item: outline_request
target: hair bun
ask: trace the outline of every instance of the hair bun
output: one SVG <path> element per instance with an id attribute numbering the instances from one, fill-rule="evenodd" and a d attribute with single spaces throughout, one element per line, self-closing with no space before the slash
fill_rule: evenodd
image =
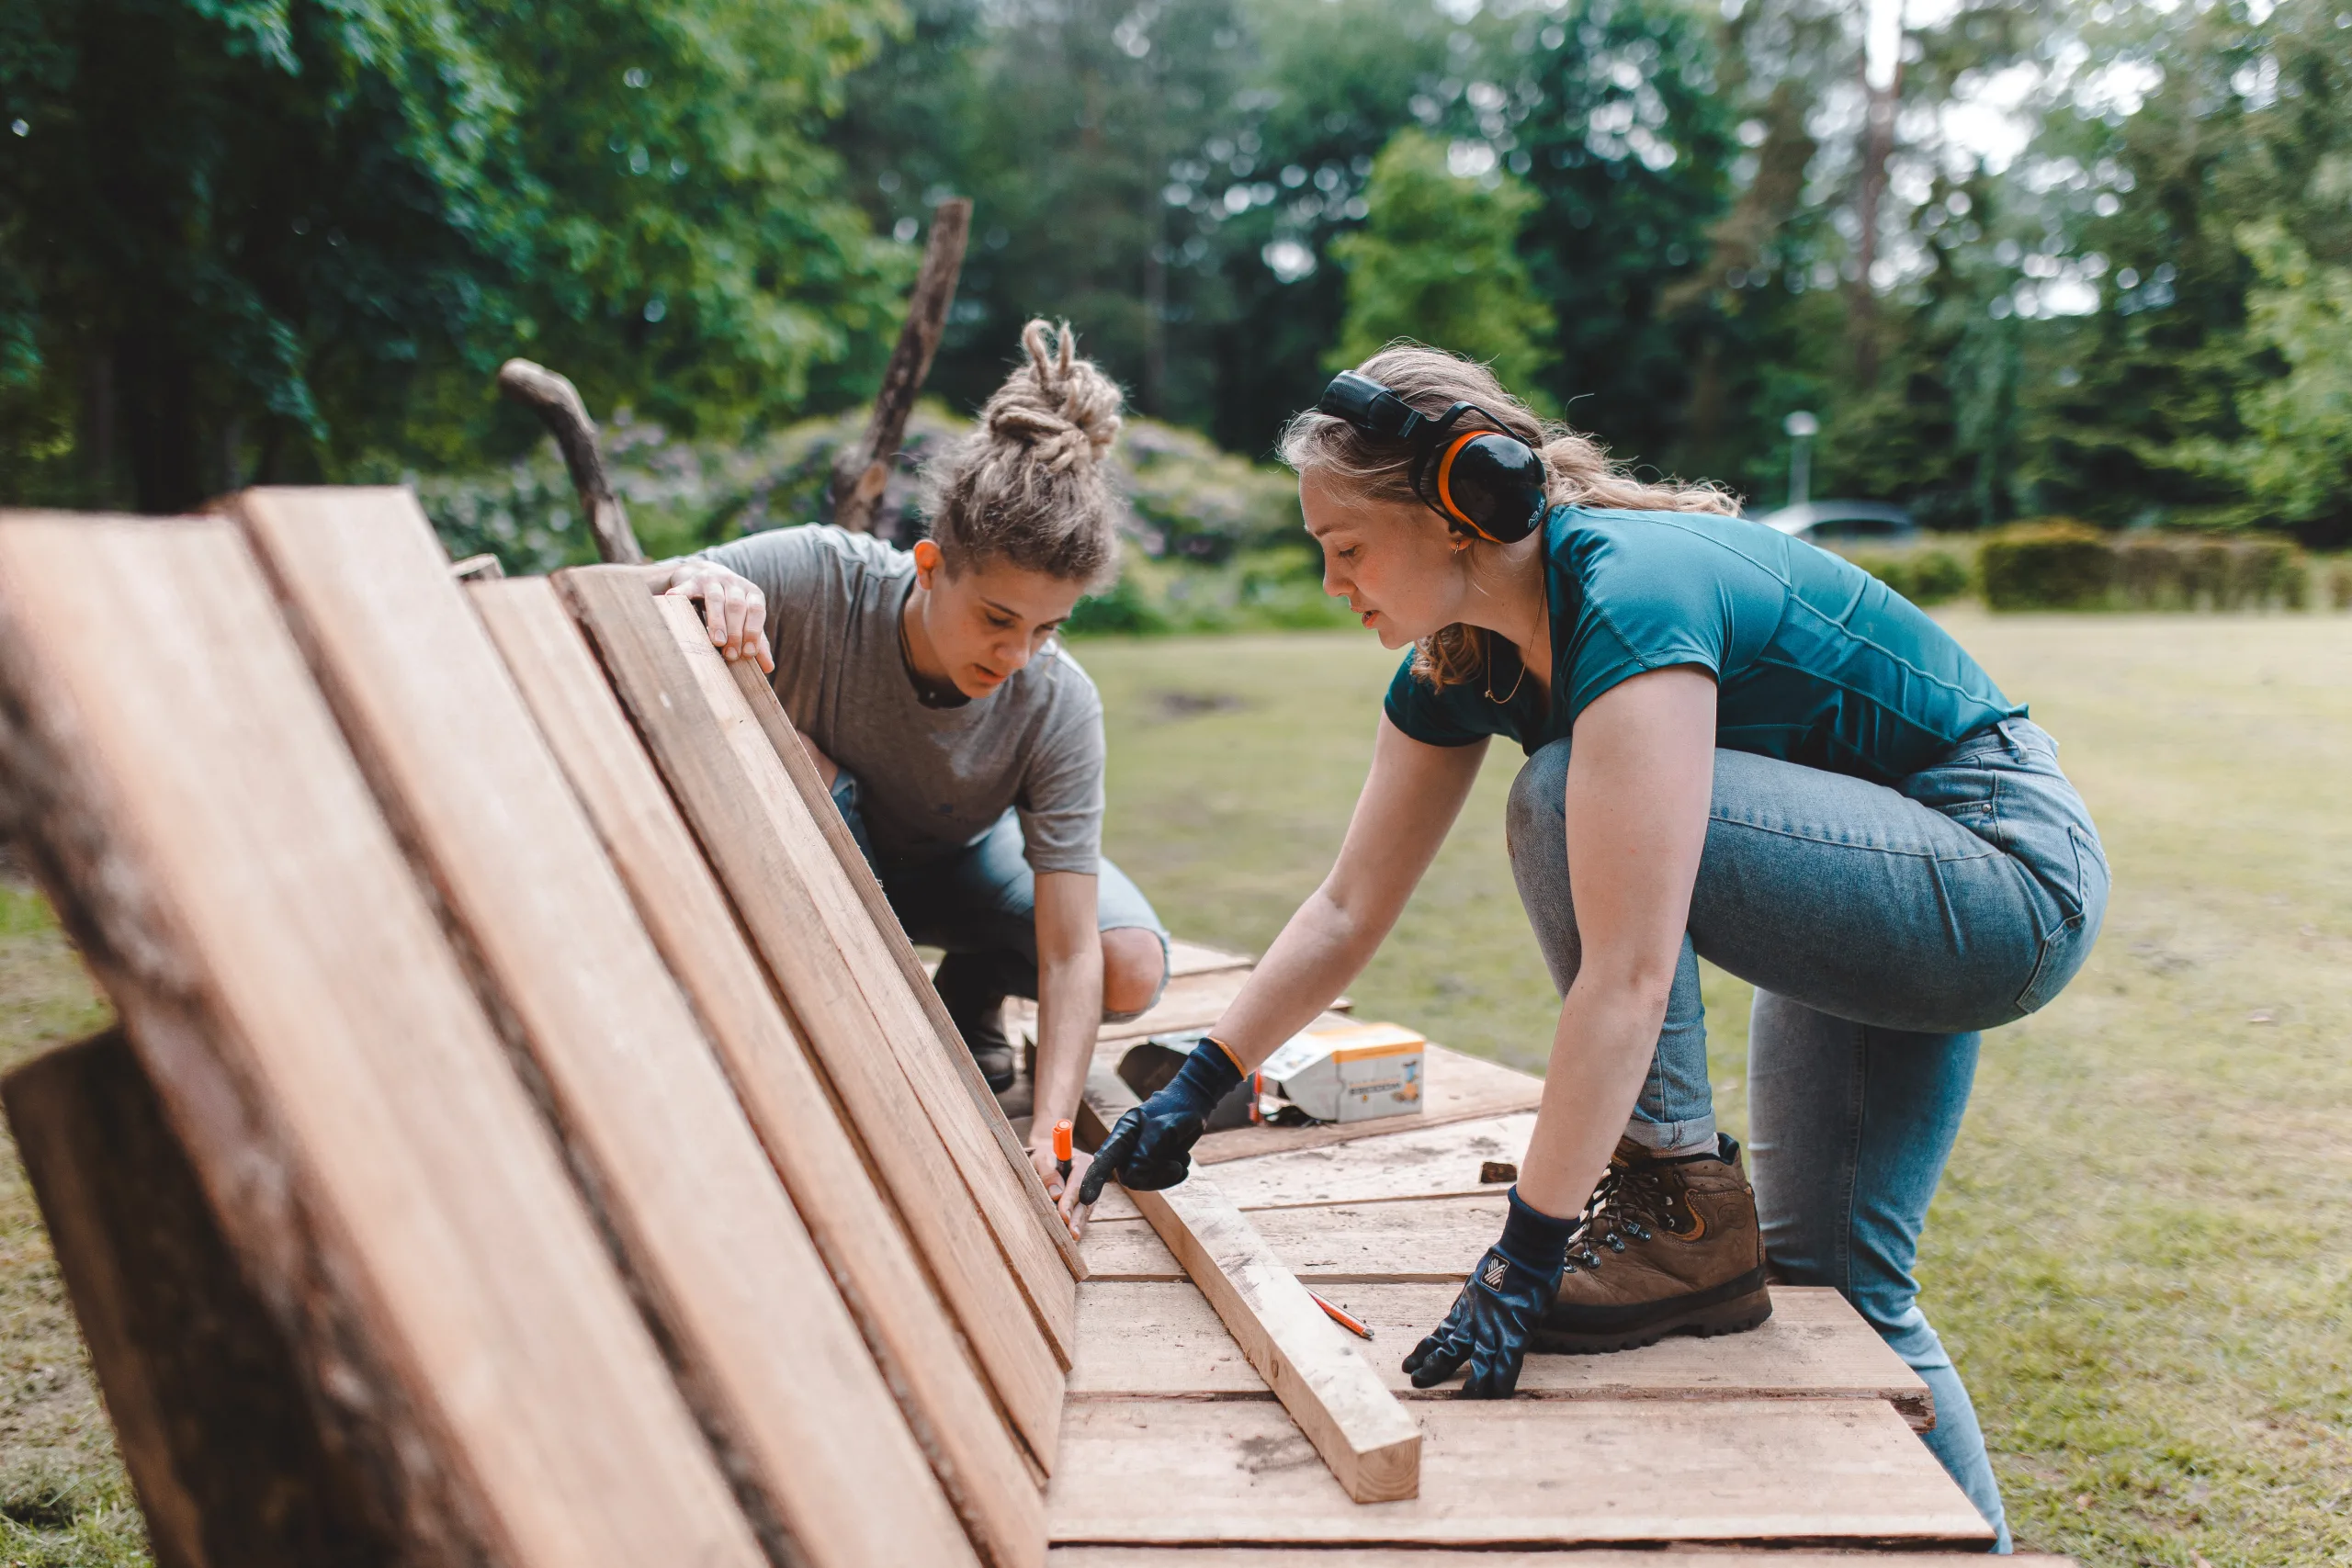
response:
<path id="1" fill-rule="evenodd" d="M 1039 319 L 1026 323 L 1021 338 L 1030 364 L 1009 378 L 983 412 L 985 430 L 990 438 L 1016 441 L 1031 448 L 1036 459 L 1059 472 L 1097 462 L 1108 454 L 1122 426 L 1120 389 L 1091 362 L 1076 356 L 1076 334 L 1065 321 L 1057 328 Z"/>

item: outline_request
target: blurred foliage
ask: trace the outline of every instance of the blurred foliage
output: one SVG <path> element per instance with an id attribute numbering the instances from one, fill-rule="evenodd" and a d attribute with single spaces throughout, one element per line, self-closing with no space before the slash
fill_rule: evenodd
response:
<path id="1" fill-rule="evenodd" d="M 1874 56 L 1854 0 L 60 0 L 0 12 L 0 493 L 13 500 L 175 504 L 243 480 L 477 468 L 526 451 L 537 433 L 486 386 L 498 358 L 520 351 L 572 375 L 598 412 L 748 449 L 871 393 L 931 207 L 951 190 L 976 198 L 974 239 L 932 389 L 954 409 L 973 408 L 1004 373 L 1025 316 L 1067 317 L 1148 414 L 1260 457 L 1334 361 L 1393 333 L 1501 357 L 1508 376 L 1641 467 L 1718 479 L 1768 505 L 1788 483 L 1791 412 L 1818 415 L 1813 491 L 1897 501 L 1939 531 L 2063 513 L 2098 527 L 2289 530 L 2312 548 L 2352 544 L 2352 31 L 2339 0 L 2220 0 L 2170 6 L 1962 0 L 1909 12 Z M 1237 524 L 1156 517 L 1166 548 L 1240 551 Z"/>
<path id="2" fill-rule="evenodd" d="M 2089 609 L 2106 604 L 2116 577 L 2116 558 L 2104 534 L 2075 519 L 2055 518 L 2005 526 L 1984 540 L 1978 561 L 1987 604 L 1995 610 Z"/>
<path id="3" fill-rule="evenodd" d="M 798 406 L 831 371 L 872 373 L 912 262 L 840 197 L 834 160 L 817 140 L 849 73 L 897 22 L 888 0 L 51 0 L 6 8 L 0 25 L 0 111 L 10 155 L 0 159 L 0 491 L 11 498 L 179 508 L 246 480 L 344 477 L 372 454 L 456 467 L 528 442 L 529 416 L 494 402 L 490 372 L 518 352 L 557 365 L 600 410 L 626 402 L 675 428 L 730 434 Z"/>
<path id="4" fill-rule="evenodd" d="M 1915 604 L 1930 607 L 1956 600 L 1970 592 L 1975 582 L 1973 547 L 1956 547 L 1939 543 L 1906 549 L 1858 551 L 1849 556 L 1854 563 Z"/>
<path id="5" fill-rule="evenodd" d="M 1334 369 L 1358 364 L 1398 338 L 1441 344 L 1487 364 L 1507 386 L 1533 388 L 1549 359 L 1555 320 L 1549 308 L 1535 296 L 1517 245 L 1521 228 L 1539 198 L 1516 179 L 1494 171 L 1469 182 L 1449 168 L 1450 148 L 1424 132 L 1410 129 L 1396 135 L 1375 160 L 1365 195 L 1372 212 L 1366 225 L 1334 241 L 1331 253 L 1347 274 L 1347 313 L 1329 366 Z"/>
<path id="6" fill-rule="evenodd" d="M 2304 610 L 2312 600 L 2312 564 L 2289 537 L 2247 534 L 2204 536 L 2160 530 L 2136 530 L 2114 536 L 2073 519 L 2053 518 L 2008 525 L 1986 536 L 1979 550 L 1979 572 L 1986 603 L 1994 610 L 2092 609 L 2244 611 L 2271 608 Z M 2332 607 L 2346 607 L 2332 586 L 2341 563 L 2329 569 Z"/>

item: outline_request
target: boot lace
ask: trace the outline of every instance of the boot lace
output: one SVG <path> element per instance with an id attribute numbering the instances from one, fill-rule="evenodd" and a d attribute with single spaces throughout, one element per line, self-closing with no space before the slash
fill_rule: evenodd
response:
<path id="1" fill-rule="evenodd" d="M 1567 1244 L 1566 1270 L 1599 1269 L 1606 1256 L 1624 1253 L 1629 1242 L 1646 1243 L 1659 1228 L 1679 1235 L 1688 1232 L 1692 1223 L 1686 1203 L 1657 1167 L 1611 1162 L 1578 1216 L 1578 1224 Z"/>

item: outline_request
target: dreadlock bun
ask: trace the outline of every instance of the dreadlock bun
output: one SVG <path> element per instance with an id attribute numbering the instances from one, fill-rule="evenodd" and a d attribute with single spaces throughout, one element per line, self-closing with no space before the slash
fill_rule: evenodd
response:
<path id="1" fill-rule="evenodd" d="M 1115 574 L 1117 501 L 1105 463 L 1122 425 L 1123 396 L 1117 385 L 1090 360 L 1078 356 L 1072 329 L 1032 320 L 1021 333 L 1026 361 L 1013 371 L 982 408 L 975 433 L 951 453 L 939 478 L 932 531 L 954 571 L 1001 558 L 1022 568 L 1095 587 Z"/>

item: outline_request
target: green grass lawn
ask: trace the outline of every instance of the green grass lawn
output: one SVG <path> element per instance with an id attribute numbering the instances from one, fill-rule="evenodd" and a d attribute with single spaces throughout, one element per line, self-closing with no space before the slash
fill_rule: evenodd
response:
<path id="1" fill-rule="evenodd" d="M 1925 1247 L 1924 1299 L 1973 1387 L 2022 1541 L 2098 1564 L 2338 1564 L 2352 1561 L 2352 823 L 2335 807 L 2352 773 L 2352 618 L 2004 617 L 1954 612 L 1950 624 L 2053 734 L 2099 820 L 2116 872 L 2116 895 L 2098 952 L 2070 990 L 2041 1015 L 1989 1038 L 1976 1100 Z M 1085 644 L 1112 715 L 1111 850 L 1185 934 L 1261 949 L 1327 867 L 1361 777 L 1391 659 L 1358 633 Z M 28 1190 L 0 1145 L 0 1564 L 128 1563 L 145 1560 Z M 1520 912 L 1500 845 L 1501 807 L 1516 755 L 1498 751 L 1460 825 L 1390 944 L 1354 988 L 1362 1014 L 1411 1021 L 1445 1043 L 1540 1068 L 1556 1005 Z M 0 1066 L 96 1027 L 105 1015 L 35 898 L 0 893 Z M 1709 975 L 1719 1109 L 1742 1132 L 1746 987 Z"/>

